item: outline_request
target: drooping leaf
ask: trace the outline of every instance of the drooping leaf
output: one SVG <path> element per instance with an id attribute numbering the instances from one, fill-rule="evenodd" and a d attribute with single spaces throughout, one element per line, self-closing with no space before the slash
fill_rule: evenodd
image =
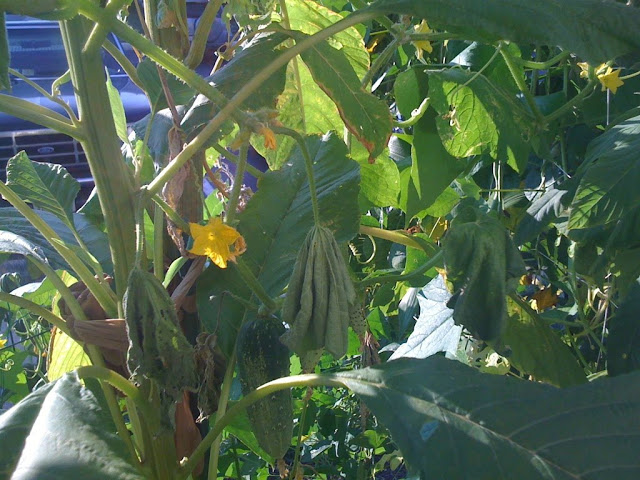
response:
<path id="1" fill-rule="evenodd" d="M 539 0 L 533 3 L 526 0 L 493 0 L 489 3 L 472 0 L 378 0 L 368 8 L 381 13 L 406 14 L 428 19 L 430 27 L 461 34 L 467 39 L 493 43 L 499 40 L 507 40 L 520 44 L 533 44 L 555 46 L 577 53 L 580 57 L 595 65 L 640 48 L 640 40 L 637 35 L 637 26 L 640 22 L 640 9 L 614 2 L 602 2 L 598 0 Z"/>
<path id="2" fill-rule="evenodd" d="M 131 463 L 125 444 L 116 434 L 112 419 L 92 390 L 84 386 L 75 374 L 67 374 L 53 384 L 37 391 L 0 417 L 0 440 L 6 450 L 7 463 L 1 463 L 13 480 L 30 480 L 35 478 L 58 479 L 78 478 L 136 480 L 145 478 Z"/>
<path id="3" fill-rule="evenodd" d="M 401 359 L 378 366 L 334 375 L 362 399 L 391 434 L 401 450 L 411 473 L 422 479 L 490 478 L 495 479 L 549 480 L 590 479 L 607 480 L 632 479 L 640 475 L 640 462 L 638 458 L 640 419 L 640 375 L 636 373 L 622 377 L 600 380 L 584 385 L 560 389 L 544 384 L 524 381 L 506 376 L 483 374 L 454 360 L 433 356 L 426 359 Z"/>
<path id="4" fill-rule="evenodd" d="M 640 284 L 636 279 L 624 300 L 619 307 L 609 326 L 609 335 L 607 339 L 607 366 L 609 375 L 614 376 L 640 369 Z"/>
<path id="5" fill-rule="evenodd" d="M 451 283 L 454 294 L 448 305 L 454 308 L 453 317 L 457 324 L 463 324 L 477 338 L 488 341 L 497 339 L 503 331 L 507 320 L 506 294 L 515 288 L 518 279 L 525 271 L 524 262 L 505 228 L 496 220 L 466 204 L 458 207 L 458 212 L 447 234 L 443 240 L 443 248 L 447 279 Z"/>
<path id="6" fill-rule="evenodd" d="M 529 311 L 516 304 L 513 300 L 509 299 L 508 304 L 509 318 L 504 332 L 501 338 L 503 344 L 510 349 L 511 353 L 508 357 L 509 362 L 521 372 L 532 375 L 536 380 L 543 381 L 559 387 L 581 384 L 587 381 L 584 371 L 579 365 L 576 358 L 570 351 L 568 347 L 552 329 Z"/>
<path id="7" fill-rule="evenodd" d="M 613 127 L 590 143 L 585 160 L 588 165 L 579 185 L 571 206 L 569 221 L 569 229 L 581 229 L 609 224 L 618 220 L 632 209 L 640 204 L 640 191 L 636 188 L 640 181 L 640 162 L 638 162 L 637 153 L 640 148 L 640 116 L 635 116 Z"/>
<path id="8" fill-rule="evenodd" d="M 531 117 L 511 93 L 497 86 L 483 75 L 458 69 L 430 73 L 429 94 L 433 105 L 439 115 L 436 119 L 439 134 L 445 147 L 450 154 L 458 158 L 486 154 L 495 159 L 507 160 L 508 164 L 517 171 L 522 171 L 527 163 L 529 150 L 528 139 L 535 137 L 534 123 Z"/>
<path id="9" fill-rule="evenodd" d="M 18 211 L 11 207 L 0 208 L 0 224 L 6 228 L 10 228 L 11 232 L 24 238 L 32 244 L 38 247 L 51 266 L 55 269 L 66 269 L 70 268 L 62 258 L 42 236 Z M 106 274 L 112 271 L 110 252 L 106 235 L 92 224 L 81 214 L 74 214 L 73 218 L 76 229 L 91 253 L 101 265 Z M 39 211 L 39 215 L 61 238 L 67 245 L 78 245 L 72 233 L 62 220 L 50 213 Z"/>
<path id="10" fill-rule="evenodd" d="M 303 158 L 297 148 L 288 162 L 279 171 L 269 171 L 261 178 L 258 192 L 250 200 L 246 208 L 239 216 L 238 230 L 247 242 L 247 251 L 242 257 L 269 295 L 276 296 L 280 294 L 288 282 L 299 248 L 313 224 L 310 195 Z M 359 188 L 359 168 L 357 163 L 347 157 L 346 146 L 335 134 L 307 137 L 306 144 L 314 164 L 314 171 L 321 218 L 324 225 L 332 230 L 338 242 L 344 242 L 350 239 L 357 233 L 359 225 L 359 214 L 357 200 Z M 197 286 L 198 309 L 209 331 L 216 331 L 223 351 L 228 354 L 233 347 L 237 330 L 245 313 L 244 306 L 224 292 L 250 299 L 250 291 L 233 266 L 222 271 L 216 267 L 209 267 L 199 280 Z"/>
<path id="11" fill-rule="evenodd" d="M 374 159 L 383 151 L 387 144 L 391 134 L 392 124 L 390 112 L 385 102 L 365 91 L 349 60 L 343 51 L 338 50 L 325 41 L 319 43 L 302 53 L 302 58 L 318 86 L 333 100 L 346 127 L 363 146 L 369 151 L 369 159 Z M 297 33 L 294 38 L 299 41 L 307 36 Z"/>
<path id="12" fill-rule="evenodd" d="M 393 360 L 405 357 L 418 358 L 425 358 L 441 351 L 446 352 L 451 355 L 455 355 L 462 330 L 461 326 L 455 324 L 453 317 L 453 310 L 447 307 L 447 303 L 451 296 L 442 277 L 438 275 L 420 291 L 417 298 L 420 306 L 420 312 L 413 331 L 405 343 L 401 345 L 392 355 L 389 360 Z"/>
<path id="13" fill-rule="evenodd" d="M 32 162 L 24 152 L 20 152 L 9 160 L 7 164 L 7 185 L 26 202 L 31 203 L 37 208 L 53 214 L 69 225 L 73 225 L 74 200 L 80 189 L 80 185 L 61 165 Z"/>

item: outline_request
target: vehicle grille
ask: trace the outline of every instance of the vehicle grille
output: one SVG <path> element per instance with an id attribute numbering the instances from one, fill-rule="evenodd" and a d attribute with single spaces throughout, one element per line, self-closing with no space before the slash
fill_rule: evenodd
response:
<path id="1" fill-rule="evenodd" d="M 78 141 L 66 135 L 54 132 L 50 130 L 43 129 L 0 133 L 0 169 L 4 178 L 6 165 L 9 159 L 24 150 L 31 160 L 41 162 L 55 163 L 64 166 L 69 172 L 73 176 L 81 182 L 92 182 L 89 169 L 84 152 Z"/>

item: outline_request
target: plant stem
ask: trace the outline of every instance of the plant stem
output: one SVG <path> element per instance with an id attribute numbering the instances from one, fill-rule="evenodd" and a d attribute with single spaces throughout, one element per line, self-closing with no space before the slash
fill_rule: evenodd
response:
<path id="1" fill-rule="evenodd" d="M 432 268 L 442 263 L 443 251 L 439 251 L 429 259 L 426 263 L 406 274 L 390 275 L 377 276 L 369 278 L 366 278 L 356 284 L 357 288 L 361 289 L 366 286 L 380 283 L 399 282 L 406 281 L 423 274 Z"/>
<path id="2" fill-rule="evenodd" d="M 202 61 L 206 47 L 207 40 L 218 11 L 224 0 L 212 0 L 207 3 L 205 8 L 198 20 L 198 22 L 191 44 L 189 51 L 184 61 L 189 68 L 196 68 Z"/>
<path id="3" fill-rule="evenodd" d="M 313 162 L 304 139 L 297 131 L 283 127 L 273 127 L 274 132 L 292 137 L 297 142 L 305 162 L 305 167 L 308 179 L 314 222 L 316 226 L 320 226 L 321 222 L 319 207 L 319 203 L 317 197 L 317 192 L 313 170 Z"/>
<path id="4" fill-rule="evenodd" d="M 589 95 L 592 93 L 598 83 L 598 79 L 591 79 L 588 83 L 577 95 L 572 98 L 566 103 L 545 117 L 544 118 L 545 123 L 548 124 L 559 118 L 571 110 Z"/>
<path id="5" fill-rule="evenodd" d="M 414 248 L 423 249 L 422 245 L 411 237 L 411 236 L 401 231 L 392 231 L 374 227 L 361 225 L 359 228 L 359 233 L 372 236 Z"/>
<path id="6" fill-rule="evenodd" d="M 281 378 L 270 382 L 261 386 L 241 399 L 235 404 L 218 420 L 193 453 L 180 469 L 177 475 L 177 479 L 185 479 L 201 459 L 205 453 L 234 417 L 243 411 L 250 405 L 267 396 L 277 391 L 293 387 L 306 386 L 325 386 L 342 388 L 346 388 L 344 384 L 335 377 L 326 375 L 312 374 L 306 374 Z"/>
<path id="7" fill-rule="evenodd" d="M 96 378 L 109 384 L 119 390 L 135 402 L 138 403 L 147 401 L 142 396 L 136 386 L 116 372 L 107 368 L 99 366 L 92 365 L 79 367 L 76 371 L 78 377 L 82 379 L 89 378 Z"/>
<path id="8" fill-rule="evenodd" d="M 250 269 L 243 260 L 242 258 L 236 258 L 236 267 L 240 275 L 246 284 L 252 291 L 263 303 L 270 311 L 275 311 L 277 308 L 277 304 L 268 294 Z"/>
<path id="9" fill-rule="evenodd" d="M 47 108 L 19 98 L 4 94 L 0 94 L 0 111 L 10 115 L 45 127 L 67 135 L 79 141 L 84 140 L 84 132 L 76 126 L 66 117 L 54 111 Z"/>
<path id="10" fill-rule="evenodd" d="M 378 56 L 374 62 L 364 76 L 361 81 L 361 85 L 364 89 L 368 85 L 377 71 L 385 65 L 393 55 L 400 43 L 397 37 L 394 37 L 393 39 Z"/>
<path id="11" fill-rule="evenodd" d="M 570 51 L 563 51 L 550 59 L 546 61 L 542 62 L 538 62 L 529 60 L 525 60 L 521 58 L 515 57 L 513 58 L 514 62 L 519 64 L 526 68 L 538 70 L 545 70 L 562 61 L 570 56 Z"/>
<path id="12" fill-rule="evenodd" d="M 233 183 L 233 187 L 225 210 L 226 214 L 226 223 L 232 225 L 234 222 L 237 211 L 239 199 L 242 188 L 247 162 L 248 150 L 249 146 L 248 142 L 243 142 L 240 148 L 239 156 Z"/>
<path id="13" fill-rule="evenodd" d="M 406 120 L 402 121 L 394 121 L 394 126 L 401 128 L 406 128 L 415 125 L 422 117 L 426 112 L 430 104 L 430 98 L 426 97 L 417 108 L 412 111 L 411 117 Z"/>
<path id="14" fill-rule="evenodd" d="M 540 126 L 545 125 L 545 119 L 537 105 L 532 94 L 527 87 L 524 79 L 516 67 L 514 58 L 506 48 L 500 48 L 500 52 L 515 82 L 525 99 L 537 121 Z"/>

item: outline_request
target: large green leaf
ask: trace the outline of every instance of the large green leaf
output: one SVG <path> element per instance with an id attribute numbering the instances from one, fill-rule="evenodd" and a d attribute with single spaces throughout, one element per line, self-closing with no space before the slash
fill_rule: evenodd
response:
<path id="1" fill-rule="evenodd" d="M 7 450 L 5 454 L 8 461 L 2 465 L 14 480 L 86 478 L 99 479 L 137 480 L 145 478 L 130 462 L 128 452 L 123 442 L 115 433 L 115 426 L 109 414 L 92 390 L 84 386 L 74 374 L 67 374 L 52 385 L 29 396 L 0 418 L 0 442 Z"/>
<path id="2" fill-rule="evenodd" d="M 444 147 L 437 131 L 434 112 L 431 108 L 413 127 L 413 145 L 411 151 L 412 166 L 409 172 L 403 172 L 401 179 L 400 205 L 409 218 L 422 215 L 429 208 L 451 183 L 466 167 L 466 163 L 449 154 Z M 399 111 L 406 118 L 410 117 L 413 110 L 419 106 L 427 94 L 429 79 L 424 70 L 415 68 L 401 73 L 394 84 L 394 91 Z"/>
<path id="3" fill-rule="evenodd" d="M 228 98 L 232 97 L 252 78 L 280 54 L 279 46 L 287 37 L 283 34 L 262 34 L 255 37 L 242 48 L 224 68 L 217 71 L 206 79 Z M 284 89 L 286 68 L 284 66 L 263 82 L 260 89 L 243 102 L 241 108 L 255 111 L 265 108 L 275 108 L 276 99 Z M 210 121 L 220 108 L 204 95 L 199 94 L 182 120 L 181 127 L 188 132 Z"/>
<path id="4" fill-rule="evenodd" d="M 640 191 L 637 187 L 640 183 L 640 161 L 638 161 L 638 152 L 640 148 L 640 116 L 635 116 L 612 128 L 591 142 L 585 160 L 588 165 L 579 185 L 571 206 L 569 221 L 569 229 L 581 229 L 608 224 L 618 220 L 632 209 L 640 204 Z"/>
<path id="5" fill-rule="evenodd" d="M 524 262 L 505 228 L 496 220 L 466 204 L 458 207 L 457 214 L 443 240 L 443 251 L 447 277 L 447 281 L 451 283 L 454 295 L 449 302 L 449 306 L 454 309 L 453 317 L 456 323 L 464 325 L 477 338 L 488 341 L 496 340 L 503 332 L 507 319 L 506 294 L 515 289 L 518 279 L 525 271 Z"/>
<path id="6" fill-rule="evenodd" d="M 321 42 L 302 53 L 302 58 L 318 86 L 335 102 L 343 122 L 356 139 L 362 143 L 369 152 L 370 159 L 375 159 L 386 147 L 391 134 L 392 124 L 391 116 L 386 103 L 364 90 L 358 77 L 345 53 L 333 47 L 327 42 Z M 298 41 L 307 37 L 299 33 L 294 35 Z"/>
<path id="7" fill-rule="evenodd" d="M 289 280 L 298 251 L 313 223 L 310 194 L 304 163 L 300 150 L 296 149 L 292 157 L 280 170 L 267 172 L 260 180 L 259 189 L 239 216 L 238 229 L 246 240 L 247 250 L 242 258 L 254 273 L 268 294 L 272 296 L 279 295 Z M 357 233 L 359 225 L 358 197 L 359 185 L 359 168 L 357 163 L 347 157 L 346 145 L 335 135 L 331 134 L 323 137 L 311 136 L 306 139 L 306 144 L 314 164 L 314 173 L 322 223 L 333 231 L 339 242 L 347 241 Z M 198 281 L 197 293 L 198 309 L 208 330 L 217 332 L 224 353 L 230 353 L 235 342 L 236 333 L 245 315 L 245 307 L 224 292 L 250 299 L 250 292 L 234 267 L 222 270 L 211 265 Z"/>
<path id="8" fill-rule="evenodd" d="M 504 376 L 483 374 L 456 361 L 435 356 L 427 359 L 400 359 L 375 367 L 336 374 L 338 379 L 359 395 L 376 416 L 391 432 L 412 472 L 421 479 L 567 480 L 571 479 L 608 480 L 637 479 L 640 475 L 640 460 L 637 453 L 640 448 L 640 374 L 596 381 L 589 384 L 563 389 Z"/>
<path id="9" fill-rule="evenodd" d="M 637 279 L 633 284 L 610 323 L 607 347 L 607 367 L 610 375 L 618 375 L 640 369 L 640 284 Z"/>
<path id="10" fill-rule="evenodd" d="M 38 248 L 41 255 L 45 257 L 54 269 L 69 269 L 69 267 L 59 254 L 55 251 L 51 245 L 18 211 L 11 207 L 0 208 L 0 225 L 9 230 L 14 234 L 19 235 Z M 103 269 L 107 273 L 111 272 L 112 266 L 108 242 L 105 233 L 94 226 L 81 214 L 73 214 L 73 220 L 80 236 L 88 247 L 90 252 L 100 263 Z M 61 238 L 68 245 L 77 245 L 75 237 L 62 220 L 50 213 L 39 211 L 39 215 Z"/>
<path id="11" fill-rule="evenodd" d="M 32 203 L 35 207 L 51 213 L 69 225 L 73 225 L 74 200 L 80 189 L 80 185 L 61 165 L 32 162 L 23 150 L 7 162 L 7 185 L 26 202 Z"/>
<path id="12" fill-rule="evenodd" d="M 559 387 L 581 384 L 587 381 L 584 371 L 579 365 L 576 358 L 570 351 L 568 347 L 550 327 L 529 311 L 509 299 L 508 306 L 509 318 L 504 332 L 501 338 L 503 344 L 509 348 L 512 352 L 508 359 L 510 363 L 523 373 L 532 375 L 536 380 L 543 381 Z"/>
<path id="13" fill-rule="evenodd" d="M 493 43 L 499 40 L 507 40 L 521 44 L 535 44 L 557 46 L 576 53 L 582 58 L 595 65 L 640 48 L 640 38 L 637 34 L 637 27 L 640 23 L 640 10 L 617 2 L 604 2 L 600 0 L 538 0 L 534 2 L 527 0 L 493 0 L 489 2 L 479 2 L 475 0 L 378 0 L 368 8 L 384 14 L 408 14 L 427 19 L 431 27 L 461 34 L 467 39 Z"/>
<path id="14" fill-rule="evenodd" d="M 309 134 L 319 133 L 323 134 L 331 130 L 342 131 L 343 124 L 335 104 L 318 86 L 304 63 L 296 59 L 287 66 L 287 78 L 284 90 L 278 99 L 279 119 L 287 127 Z M 286 4 L 290 28 L 310 35 L 342 19 L 340 15 L 314 1 L 287 0 Z M 369 55 L 365 48 L 362 36 L 353 26 L 333 36 L 330 43 L 336 48 L 343 51 L 358 77 L 362 78 L 369 66 Z M 281 135 L 278 138 L 278 147 L 275 151 L 267 149 L 258 144 L 254 145 L 273 168 L 279 168 L 288 157 L 295 145 L 295 141 L 289 137 Z"/>
<path id="15" fill-rule="evenodd" d="M 436 120 L 438 131 L 445 147 L 450 154 L 459 158 L 487 154 L 495 160 L 507 161 L 509 165 L 517 171 L 522 171 L 527 163 L 529 150 L 528 140 L 534 136 L 534 122 L 521 103 L 509 92 L 497 86 L 482 75 L 458 69 L 430 73 L 429 92 L 433 106 L 439 114 Z"/>
<path id="16" fill-rule="evenodd" d="M 363 212 L 367 210 L 372 206 L 383 207 L 391 206 L 395 207 L 399 206 L 398 199 L 400 191 L 400 175 L 397 164 L 389 157 L 387 148 L 376 160 L 375 163 L 368 163 L 368 153 L 364 147 L 359 144 L 353 143 L 351 151 L 351 157 L 359 163 L 360 167 L 361 182 L 360 189 L 360 203 Z"/>

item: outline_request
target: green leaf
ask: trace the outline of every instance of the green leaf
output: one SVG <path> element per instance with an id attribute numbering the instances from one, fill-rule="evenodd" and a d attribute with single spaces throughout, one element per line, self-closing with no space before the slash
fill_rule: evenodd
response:
<path id="1" fill-rule="evenodd" d="M 263 34 L 257 35 L 239 51 L 235 54 L 233 59 L 222 68 L 206 79 L 230 100 L 245 84 L 281 54 L 280 44 L 287 38 L 284 34 L 278 33 L 276 34 Z M 265 108 L 275 109 L 277 97 L 284 91 L 286 67 L 282 67 L 261 84 L 260 90 L 256 92 L 243 102 L 240 109 L 255 111 Z M 188 132 L 210 121 L 220 109 L 201 93 L 196 98 L 182 120 L 181 126 Z"/>
<path id="2" fill-rule="evenodd" d="M 254 273 L 268 294 L 273 297 L 281 294 L 289 279 L 299 248 L 313 224 L 310 194 L 303 158 L 297 148 L 290 159 L 280 170 L 267 172 L 260 180 L 260 188 L 240 215 L 238 229 L 247 243 L 247 251 L 242 258 Z M 359 214 L 357 200 L 359 188 L 359 168 L 357 163 L 347 157 L 346 146 L 336 135 L 306 137 L 306 144 L 313 161 L 316 186 L 322 223 L 333 231 L 338 242 L 345 242 L 357 234 L 359 226 Z M 229 296 L 228 291 L 247 300 L 251 297 L 250 291 L 234 267 L 221 270 L 212 265 L 204 273 L 197 283 L 197 295 L 198 309 L 208 331 L 216 331 L 223 351 L 228 354 L 232 351 L 237 331 L 245 315 L 244 306 Z"/>
<path id="3" fill-rule="evenodd" d="M 462 158 L 477 155 L 488 154 L 495 160 L 507 160 L 508 164 L 520 173 L 527 164 L 529 149 L 528 140 L 535 135 L 533 120 L 515 96 L 492 83 L 485 76 L 458 69 L 430 73 L 429 93 L 433 106 L 439 114 L 436 120 L 438 131 L 448 152 L 455 157 Z"/>
<path id="4" fill-rule="evenodd" d="M 540 0 L 533 2 L 526 0 L 493 0 L 489 3 L 472 0 L 379 0 L 371 5 L 368 9 L 387 14 L 406 14 L 428 19 L 430 27 L 464 35 L 466 39 L 492 43 L 501 40 L 507 40 L 520 44 L 533 44 L 555 46 L 574 52 L 587 61 L 596 65 L 628 52 L 640 49 L 640 39 L 637 34 L 637 27 L 640 23 L 640 9 L 614 2 L 603 2 L 599 0 Z"/>
<path id="5" fill-rule="evenodd" d="M 451 282 L 454 294 L 448 305 L 454 308 L 454 318 L 456 323 L 464 325 L 477 338 L 487 341 L 496 340 L 503 332 L 507 319 L 506 293 L 515 289 L 516 281 L 525 271 L 524 262 L 505 228 L 496 220 L 484 214 L 467 204 L 459 206 L 457 215 L 443 241 L 443 248 L 447 277 L 447 281 Z"/>
<path id="6" fill-rule="evenodd" d="M 589 384 L 563 389 L 508 377 L 481 373 L 456 361 L 434 356 L 427 359 L 400 359 L 374 367 L 336 374 L 336 378 L 361 397 L 381 423 L 387 427 L 401 450 L 411 473 L 422 479 L 484 479 L 557 480 L 582 479 L 615 480 L 637 478 L 640 471 L 637 452 L 640 447 L 640 404 L 637 400 L 640 395 L 640 374 L 616 378 L 599 380 Z"/>
<path id="7" fill-rule="evenodd" d="M 156 110 L 164 109 L 168 107 L 166 99 L 156 64 L 148 58 L 145 57 L 136 67 L 136 71 L 152 106 Z M 182 105 L 187 103 L 192 99 L 195 94 L 194 90 L 176 77 L 164 71 L 166 82 L 176 105 Z"/>
<path id="8" fill-rule="evenodd" d="M 34 391 L 4 414 L 0 416 L 0 438 L 4 447 L 0 451 L 0 478 L 8 479 L 20 458 L 27 437 L 33 423 L 39 412 L 46 397 L 51 391 L 55 384 L 49 383 Z"/>
<path id="9" fill-rule="evenodd" d="M 446 352 L 451 355 L 455 355 L 462 330 L 462 326 L 456 326 L 453 317 L 453 311 L 447 307 L 447 303 L 451 296 L 442 277 L 438 275 L 420 291 L 417 298 L 420 306 L 420 312 L 413 331 L 405 343 L 399 346 L 388 360 L 393 360 L 404 357 L 419 358 L 425 358 L 442 351 Z"/>
<path id="10" fill-rule="evenodd" d="M 4 348 L 0 350 L 0 387 L 3 391 L 3 399 L 12 402 L 17 402 L 29 394 L 29 389 L 23 364 L 31 355 L 29 351 L 25 350 L 18 350 L 14 351 L 9 348 Z"/>
<path id="11" fill-rule="evenodd" d="M 399 207 L 398 199 L 400 191 L 400 174 L 397 165 L 388 155 L 388 150 L 385 150 L 376 160 L 374 164 L 368 163 L 368 155 L 365 149 L 359 144 L 353 144 L 351 156 L 359 163 L 360 167 L 361 180 L 360 193 L 361 205 L 383 207 Z"/>
<path id="12" fill-rule="evenodd" d="M 521 372 L 532 375 L 536 380 L 546 382 L 559 387 L 563 387 L 585 383 L 587 380 L 584 372 L 567 346 L 553 330 L 535 315 L 509 299 L 508 305 L 509 317 L 505 330 L 500 341 L 513 352 L 508 357 L 509 362 Z"/>
<path id="13" fill-rule="evenodd" d="M 110 77 L 107 75 L 106 85 L 110 104 L 117 135 L 120 140 L 126 143 L 128 142 L 128 129 L 125 111 L 119 91 L 114 87 Z"/>
<path id="14" fill-rule="evenodd" d="M 66 373 L 72 371 L 78 367 L 91 364 L 91 361 L 81 345 L 62 331 L 56 330 L 51 341 L 49 350 L 50 354 L 48 358 L 47 371 L 47 377 L 51 382 L 61 377 Z"/>
<path id="15" fill-rule="evenodd" d="M 11 207 L 0 208 L 0 224 L 6 228 L 10 228 L 11 232 L 24 238 L 33 245 L 39 248 L 40 255 L 44 256 L 54 269 L 71 269 L 50 244 L 18 211 Z M 73 214 L 73 221 L 80 236 L 88 247 L 90 252 L 101 265 L 106 273 L 111 272 L 112 267 L 109 247 L 106 235 L 92 224 L 81 214 Z M 77 245 L 74 235 L 63 221 L 50 213 L 39 211 L 39 215 L 61 238 L 68 245 Z"/>
<path id="16" fill-rule="evenodd" d="M 609 375 L 614 376 L 640 369 L 640 323 L 639 319 L 640 305 L 640 283 L 636 280 L 616 312 L 609 326 L 609 335 L 607 339 L 607 366 Z"/>
<path id="17" fill-rule="evenodd" d="M 25 238 L 12 232 L 0 230 L 0 252 L 4 253 L 17 254 L 26 257 L 33 256 L 38 262 L 45 263 L 47 262 L 46 258 L 40 248 L 30 242 Z"/>
<path id="18" fill-rule="evenodd" d="M 392 130 L 392 119 L 386 103 L 364 90 L 358 77 L 351 64 L 343 51 L 335 49 L 327 42 L 320 42 L 313 47 L 303 52 L 301 56 L 319 87 L 335 102 L 341 117 L 348 130 L 362 143 L 369 152 L 369 159 L 375 159 L 386 147 Z M 295 38 L 299 41 L 307 36 L 300 34 L 295 34 Z"/>
<path id="19" fill-rule="evenodd" d="M 37 478 L 56 479 L 81 478 L 120 480 L 136 480 L 145 478 L 129 461 L 128 452 L 123 442 L 115 433 L 115 426 L 110 416 L 92 390 L 85 387 L 75 375 L 67 374 L 51 385 L 37 391 L 0 417 L 0 441 L 9 451 L 3 454 L 10 461 L 2 464 L 14 480 L 24 480 Z"/>
<path id="20" fill-rule="evenodd" d="M 279 120 L 289 128 L 309 134 L 323 134 L 331 130 L 340 131 L 344 128 L 336 104 L 318 87 L 305 64 L 296 58 L 287 66 L 287 78 L 284 90 L 278 99 Z M 290 28 L 310 35 L 342 19 L 340 15 L 313 1 L 287 0 L 286 4 Z M 358 77 L 362 79 L 369 66 L 369 55 L 365 48 L 363 38 L 353 26 L 331 37 L 331 45 L 344 52 Z M 288 136 L 277 135 L 278 147 L 275 151 L 267 149 L 258 144 L 253 145 L 265 157 L 272 168 L 278 169 L 289 156 L 296 142 Z M 299 80 L 299 85 L 296 77 L 296 66 Z"/>
<path id="21" fill-rule="evenodd" d="M 635 116 L 610 129 L 590 143 L 585 160 L 588 165 L 579 185 L 571 206 L 569 221 L 569 229 L 581 229 L 608 224 L 618 220 L 633 208 L 640 205 L 640 192 L 637 187 L 640 182 L 640 162 L 638 162 L 637 153 L 640 149 L 640 116 Z"/>
<path id="22" fill-rule="evenodd" d="M 80 185 L 67 171 L 64 167 L 54 164 L 32 162 L 24 151 L 19 153 L 8 161 L 6 169 L 7 173 L 7 185 L 26 202 L 31 203 L 37 208 L 53 214 L 69 225 L 73 225 L 74 200 L 80 189 Z"/>

